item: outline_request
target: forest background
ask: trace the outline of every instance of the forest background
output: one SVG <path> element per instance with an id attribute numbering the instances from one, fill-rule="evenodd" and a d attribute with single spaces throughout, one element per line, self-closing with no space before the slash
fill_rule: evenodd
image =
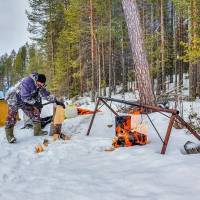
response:
<path id="1" fill-rule="evenodd" d="M 87 93 L 91 96 L 93 101 L 97 95 L 109 96 L 113 93 L 117 93 L 117 85 L 121 85 L 121 93 L 134 90 L 138 87 L 136 79 L 134 62 L 121 0 L 29 0 L 30 11 L 26 11 L 29 22 L 28 29 L 32 36 L 32 43 L 23 45 L 17 52 L 13 51 L 9 54 L 0 55 L 0 90 L 5 91 L 23 77 L 35 71 L 45 73 L 48 79 L 48 86 L 50 90 L 60 96 L 65 96 L 69 98 Z M 168 89 L 171 82 L 177 90 L 183 89 L 183 74 L 187 72 L 189 80 L 189 97 L 193 99 L 200 96 L 200 14 L 200 2 L 197 0 L 136 0 L 140 15 L 140 20 L 144 38 L 144 44 L 147 55 L 150 71 L 152 85 L 155 95 L 165 94 Z"/>

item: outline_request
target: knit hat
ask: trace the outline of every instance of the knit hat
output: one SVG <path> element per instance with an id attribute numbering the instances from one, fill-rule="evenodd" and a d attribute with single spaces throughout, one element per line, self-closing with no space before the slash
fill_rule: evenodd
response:
<path id="1" fill-rule="evenodd" d="M 38 74 L 38 76 L 37 81 L 43 83 L 47 82 L 46 81 L 46 76 L 43 74 Z"/>

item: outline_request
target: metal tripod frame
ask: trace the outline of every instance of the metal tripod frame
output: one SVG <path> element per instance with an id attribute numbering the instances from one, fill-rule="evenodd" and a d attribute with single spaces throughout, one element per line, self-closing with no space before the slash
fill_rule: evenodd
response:
<path id="1" fill-rule="evenodd" d="M 188 123 L 184 121 L 184 119 L 179 116 L 179 111 L 174 109 L 169 109 L 161 108 L 157 106 L 153 106 L 149 105 L 139 104 L 135 102 L 128 101 L 111 98 L 105 97 L 98 97 L 94 112 L 86 135 L 89 136 L 98 108 L 100 102 L 101 102 L 108 108 L 117 116 L 119 116 L 117 112 L 109 105 L 108 105 L 107 101 L 120 103 L 132 106 L 137 106 L 135 107 L 143 108 L 146 110 L 153 112 L 158 112 L 168 117 L 168 116 L 163 113 L 170 113 L 171 115 L 170 119 L 166 133 L 164 141 L 162 139 L 159 134 L 158 132 L 158 134 L 160 138 L 163 143 L 162 149 L 161 150 L 161 154 L 165 154 L 166 150 L 169 140 L 172 128 L 173 125 L 175 121 L 183 126 L 189 130 L 191 134 L 199 140 L 200 140 L 200 136 Z M 154 124 L 153 123 L 150 119 L 148 115 L 147 113 L 147 115 L 155 130 L 157 131 Z"/>

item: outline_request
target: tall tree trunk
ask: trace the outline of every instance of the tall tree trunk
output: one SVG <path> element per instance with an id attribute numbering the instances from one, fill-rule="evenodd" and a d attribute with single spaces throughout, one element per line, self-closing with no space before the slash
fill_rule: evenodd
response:
<path id="1" fill-rule="evenodd" d="M 83 96 L 83 66 L 82 59 L 81 57 L 80 64 L 80 95 Z"/>
<path id="2" fill-rule="evenodd" d="M 183 60 L 182 62 L 181 58 L 183 55 L 183 48 L 181 44 L 182 41 L 183 43 L 183 18 L 182 3 L 180 3 L 180 8 L 178 20 L 178 46 L 177 44 L 178 48 L 178 63 L 179 79 L 179 90 L 181 90 L 181 86 L 183 85 Z"/>
<path id="3" fill-rule="evenodd" d="M 95 51 L 94 48 L 94 34 L 93 19 L 93 2 L 94 1 L 90 0 L 90 25 L 91 41 L 91 58 L 92 74 L 92 81 L 91 100 L 94 101 L 95 101 L 95 71 L 94 56 Z"/>
<path id="4" fill-rule="evenodd" d="M 177 84 L 176 71 L 176 14 L 175 7 L 172 1 L 171 6 L 171 11 L 172 27 L 173 38 L 172 41 L 172 51 L 173 49 L 172 58 L 172 67 L 173 65 L 172 69 L 173 69 L 171 74 L 170 72 L 170 83 L 174 82 L 173 81 L 173 74 L 175 77 L 175 83 L 174 81 L 175 86 L 174 87 L 178 86 L 175 84 Z"/>
<path id="5" fill-rule="evenodd" d="M 103 38 L 102 40 L 102 49 L 101 47 L 102 51 L 102 66 L 103 80 L 103 84 L 104 82 L 103 87 L 103 96 L 106 96 L 106 77 L 105 64 L 105 60 L 104 49 Z"/>
<path id="6" fill-rule="evenodd" d="M 108 7 L 109 11 L 108 10 L 109 14 L 109 97 L 111 97 L 112 89 L 112 29 L 111 31 L 112 25 L 111 27 L 112 20 L 111 22 L 112 18 L 112 12 L 111 8 L 112 10 L 111 4 L 111 0 L 109 0 L 109 9 Z"/>
<path id="7" fill-rule="evenodd" d="M 50 27 L 50 31 L 49 29 L 50 33 L 50 53 L 51 59 L 50 57 L 51 63 L 50 62 L 51 66 L 51 71 L 52 69 L 51 79 L 53 79 L 55 75 L 55 68 L 54 59 L 55 55 L 54 54 L 55 50 L 54 43 L 53 26 L 52 21 L 53 21 L 52 16 L 52 10 L 53 10 L 51 1 L 49 1 L 49 15 Z"/>
<path id="8" fill-rule="evenodd" d="M 140 98 L 141 103 L 153 105 L 155 104 L 155 98 L 152 89 L 150 76 L 148 63 L 146 54 L 144 50 L 144 44 L 142 31 L 139 18 L 139 14 L 138 9 L 136 4 L 136 0 L 122 0 L 122 4 L 125 16 L 128 29 L 129 36 L 132 50 L 134 62 L 135 62 L 136 77 L 137 79 Z"/>
<path id="9" fill-rule="evenodd" d="M 155 3 L 151 3 L 150 10 L 151 8 L 150 23 L 151 24 L 150 33 L 150 34 L 153 39 L 155 33 L 154 32 L 154 26 L 153 26 L 155 19 L 154 20 L 155 14 Z M 153 70 L 155 63 L 154 53 L 155 45 L 155 41 L 153 40 L 151 40 L 150 45 L 150 69 Z M 155 83 L 154 78 L 156 78 L 155 74 L 152 73 L 152 87 L 154 91 L 154 89 Z"/>
<path id="10" fill-rule="evenodd" d="M 153 27 L 154 21 L 154 5 L 152 2 L 151 7 L 151 21 L 150 19 L 151 26 L 150 31 L 150 35 L 153 36 L 154 32 L 153 28 L 155 27 Z M 150 68 L 154 67 L 153 66 L 153 39 L 150 44 L 151 45 L 150 50 Z"/>
<path id="11" fill-rule="evenodd" d="M 112 65 L 113 79 L 113 87 L 112 88 L 114 89 L 112 89 L 115 96 L 116 92 L 116 60 L 115 62 L 114 57 L 112 54 Z"/>
<path id="12" fill-rule="evenodd" d="M 122 78 L 123 88 L 122 90 L 123 96 L 126 91 L 127 89 L 127 86 L 125 76 L 125 65 L 124 50 L 124 39 L 123 26 L 123 22 L 121 22 L 121 58 L 122 72 L 122 76 L 123 76 Z"/>
<path id="13" fill-rule="evenodd" d="M 189 66 L 189 97 L 191 98 L 195 98 L 196 96 L 197 80 L 197 75 L 196 77 L 197 71 L 197 66 L 195 62 L 195 64 L 190 61 Z M 193 15 L 195 14 L 195 0 L 191 0 L 190 5 L 190 12 L 189 17 L 190 15 L 190 21 L 189 26 L 190 24 L 189 30 L 190 28 L 189 37 L 189 46 L 194 46 L 194 39 L 196 35 L 195 30 L 196 32 L 196 26 L 195 19 Z"/>
<path id="14" fill-rule="evenodd" d="M 101 40 L 97 45 L 97 51 L 98 55 L 97 53 L 98 63 L 98 95 L 101 96 L 101 59 L 100 46 Z"/>
<path id="15" fill-rule="evenodd" d="M 80 73 L 80 95 L 83 96 L 83 60 L 82 56 L 83 58 L 82 54 L 81 43 L 79 43 L 79 53 L 80 61 L 79 65 L 80 69 L 79 67 Z"/>
<path id="16" fill-rule="evenodd" d="M 164 7 L 163 0 L 161 0 L 160 3 L 161 15 L 160 13 L 161 29 L 161 62 L 162 78 L 162 93 L 164 93 L 166 89 L 166 84 L 165 69 L 165 44 L 164 29 Z"/>
<path id="17" fill-rule="evenodd" d="M 71 77 L 70 71 L 68 66 L 67 68 L 66 75 L 67 79 L 66 83 L 67 81 L 67 86 L 66 84 L 67 88 L 67 96 L 68 100 L 70 97 L 70 75 Z M 70 50 L 69 52 L 67 56 L 67 63 L 69 63 L 70 57 L 69 53 L 70 55 Z M 70 49 L 70 47 L 68 48 Z"/>
<path id="18" fill-rule="evenodd" d="M 200 30 L 199 26 L 200 22 L 200 18 L 199 14 L 200 10 L 200 4 L 199 0 L 196 0 L 195 3 L 194 8 L 195 6 L 195 11 L 194 15 L 195 21 L 195 39 L 199 39 L 200 37 Z M 196 89 L 196 96 L 200 97 L 200 58 L 199 60 L 200 54 L 198 58 L 196 61 L 197 61 L 196 64 L 197 71 L 196 78 L 197 82 Z M 195 42 L 195 47 L 196 49 L 199 44 Z"/>

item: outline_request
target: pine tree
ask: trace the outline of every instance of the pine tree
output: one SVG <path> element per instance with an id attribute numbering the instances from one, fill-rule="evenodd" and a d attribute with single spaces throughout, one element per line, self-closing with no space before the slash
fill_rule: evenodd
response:
<path id="1" fill-rule="evenodd" d="M 62 29 L 64 25 L 64 6 L 67 4 L 65 0 L 29 0 L 29 2 L 31 10 L 29 13 L 27 10 L 27 14 L 29 21 L 29 30 L 33 35 L 32 39 L 38 42 L 39 46 L 43 49 L 46 55 L 47 61 L 45 68 L 48 68 L 47 74 L 51 81 L 52 80 L 53 80 L 55 75 L 55 56 L 57 49 L 57 40 Z M 53 87 L 53 81 L 51 83 L 51 87 Z"/>
<path id="2" fill-rule="evenodd" d="M 142 36 L 142 32 L 140 23 L 139 18 L 139 14 L 137 9 L 137 5 L 135 0 L 122 0 L 122 3 L 125 15 L 128 28 L 128 29 L 132 51 L 135 63 L 136 74 L 138 85 L 140 95 L 140 99 L 141 103 L 153 105 L 155 100 L 152 89 L 151 84 L 149 69 L 147 58 L 144 49 L 144 42 Z"/>

